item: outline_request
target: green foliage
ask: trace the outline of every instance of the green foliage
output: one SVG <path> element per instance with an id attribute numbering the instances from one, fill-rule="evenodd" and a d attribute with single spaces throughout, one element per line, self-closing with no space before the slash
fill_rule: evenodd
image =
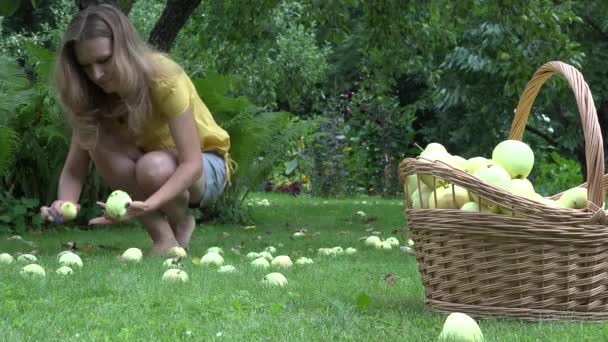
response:
<path id="1" fill-rule="evenodd" d="M 536 192 L 544 196 L 548 196 L 560 193 L 583 183 L 583 177 L 581 168 L 579 163 L 573 160 L 565 158 L 555 152 L 551 152 L 546 155 L 542 155 L 540 159 L 535 162 L 535 166 L 530 177 L 534 185 Z"/>
<path id="2" fill-rule="evenodd" d="M 38 213 L 39 200 L 35 198 L 15 197 L 9 192 L 0 192 L 0 233 L 5 234 L 13 233 L 20 234 L 33 228 L 39 229 L 43 222 L 41 217 Z"/>
<path id="3" fill-rule="evenodd" d="M 205 79 L 197 79 L 193 81 L 199 94 L 218 122 L 229 134 L 231 138 L 231 144 L 230 155 L 239 166 L 231 180 L 231 186 L 226 190 L 222 200 L 215 206 L 210 215 L 219 214 L 219 220 L 243 222 L 248 221 L 246 209 L 242 207 L 242 202 L 250 190 L 257 187 L 271 171 L 272 167 L 283 154 L 289 141 L 297 139 L 310 125 L 306 122 L 291 119 L 288 112 L 267 112 L 251 104 L 245 97 L 231 98 L 227 97 L 226 93 L 231 87 L 232 79 L 224 76 L 215 75 Z"/>

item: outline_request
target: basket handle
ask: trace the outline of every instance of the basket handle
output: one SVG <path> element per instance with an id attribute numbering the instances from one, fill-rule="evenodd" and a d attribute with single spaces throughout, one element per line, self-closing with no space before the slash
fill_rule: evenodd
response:
<path id="1" fill-rule="evenodd" d="M 532 105 L 543 83 L 557 72 L 565 77 L 574 93 L 583 124 L 587 170 L 588 189 L 588 199 L 599 207 L 604 208 L 605 195 L 604 182 L 604 156 L 602 135 L 592 95 L 581 73 L 571 65 L 557 61 L 552 61 L 541 66 L 534 74 L 526 86 L 517 106 L 510 133 L 510 139 L 522 141 L 525 128 Z"/>

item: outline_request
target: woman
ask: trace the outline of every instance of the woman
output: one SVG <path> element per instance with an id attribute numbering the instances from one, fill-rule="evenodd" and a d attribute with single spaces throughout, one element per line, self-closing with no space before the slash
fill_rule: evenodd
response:
<path id="1" fill-rule="evenodd" d="M 126 16 L 116 7 L 105 4 L 88 7 L 77 14 L 66 30 L 61 44 L 58 49 L 55 71 L 55 85 L 72 131 L 70 148 L 59 180 L 58 199 L 49 206 L 40 208 L 42 216 L 51 221 L 61 222 L 61 206 L 64 201 L 78 202 L 90 160 L 94 163 L 97 172 L 112 189 L 120 189 L 129 193 L 134 201 L 129 205 L 126 219 L 137 218 L 145 228 L 154 242 L 150 254 L 162 254 L 177 246 L 187 248 L 196 223 L 189 209 L 190 205 L 208 205 L 220 195 L 228 182 L 232 171 L 232 162 L 229 156 L 230 138 L 226 131 L 219 127 L 196 91 L 190 79 L 179 66 L 166 56 L 146 46 Z M 105 216 L 92 219 L 88 224 L 102 224 L 112 222 Z"/>

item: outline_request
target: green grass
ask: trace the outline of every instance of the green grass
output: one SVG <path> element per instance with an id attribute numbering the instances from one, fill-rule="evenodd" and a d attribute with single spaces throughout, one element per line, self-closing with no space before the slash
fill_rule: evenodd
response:
<path id="1" fill-rule="evenodd" d="M 138 247 L 145 251 L 151 244 L 143 230 L 135 226 L 107 227 L 86 231 L 64 229 L 22 236 L 39 244 L 40 264 L 48 272 L 45 279 L 31 282 L 19 276 L 20 265 L 16 263 L 0 267 L 0 334 L 3 340 L 202 340 L 223 339 L 237 341 L 307 341 L 328 340 L 436 341 L 446 315 L 431 312 L 425 308 L 423 288 L 417 270 L 415 258 L 398 251 L 366 251 L 358 239 L 369 234 L 365 229 L 374 228 L 385 236 L 399 236 L 391 232 L 405 226 L 402 201 L 371 198 L 333 200 L 256 194 L 255 198 L 269 198 L 270 206 L 253 206 L 257 227 L 248 231 L 238 226 L 200 226 L 194 233 L 190 257 L 201 257 L 210 245 L 224 248 L 226 262 L 237 267 L 238 274 L 219 274 L 212 268 L 204 268 L 188 259 L 184 267 L 191 280 L 183 285 L 161 283 L 163 258 L 145 257 L 141 264 L 125 265 L 117 262 L 117 256 L 127 247 Z M 608 325 L 599 323 L 529 323 L 514 321 L 481 320 L 480 325 L 487 341 L 599 341 L 608 339 Z M 290 282 L 286 288 L 268 288 L 259 283 L 267 271 L 253 270 L 243 256 L 250 251 L 258 252 L 270 245 L 275 246 L 280 254 L 290 254 L 294 261 L 299 256 L 313 257 L 315 264 L 281 271 Z M 71 277 L 60 277 L 53 272 L 59 267 L 56 256 L 62 249 L 61 241 L 74 241 L 80 245 L 113 245 L 117 250 L 95 250 L 81 254 L 85 266 Z M 316 254 L 318 247 L 356 247 L 360 252 L 351 256 L 321 257 Z M 0 252 L 27 252 L 32 248 L 18 241 L 9 241 L 4 236 L 0 240 Z M 321 234 L 312 239 L 291 240 L 290 235 L 301 227 Z M 378 219 L 368 223 L 355 214 L 360 210 Z M 388 272 L 396 275 L 396 283 L 392 286 L 383 279 Z M 230 250 L 241 245 L 241 256 Z"/>

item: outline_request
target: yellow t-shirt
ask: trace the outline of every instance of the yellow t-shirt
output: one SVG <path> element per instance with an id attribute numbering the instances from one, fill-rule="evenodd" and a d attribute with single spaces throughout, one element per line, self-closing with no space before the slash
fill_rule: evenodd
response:
<path id="1" fill-rule="evenodd" d="M 153 59 L 154 63 L 162 70 L 171 70 L 175 72 L 164 73 L 156 79 L 151 82 L 150 89 L 154 113 L 142 136 L 138 140 L 138 144 L 144 151 L 148 151 L 175 148 L 175 144 L 172 138 L 168 123 L 170 118 L 178 116 L 191 106 L 200 139 L 201 151 L 214 151 L 225 158 L 227 181 L 229 181 L 232 171 L 232 161 L 229 156 L 230 140 L 228 133 L 217 124 L 209 110 L 199 96 L 190 78 L 175 62 L 161 54 L 154 54 Z"/>

